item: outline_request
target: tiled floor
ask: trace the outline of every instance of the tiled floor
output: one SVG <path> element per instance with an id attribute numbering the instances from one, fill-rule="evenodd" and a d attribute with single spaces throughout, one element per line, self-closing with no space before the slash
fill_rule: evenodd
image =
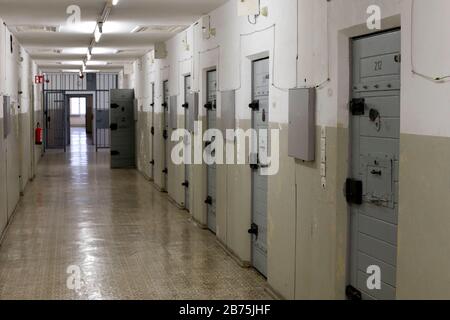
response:
<path id="1" fill-rule="evenodd" d="M 97 153 L 85 144 L 86 139 L 82 130 L 72 130 L 72 149 L 67 154 L 57 151 L 49 152 L 41 162 L 37 178 L 28 187 L 0 249 L 0 299 L 270 299 L 264 290 L 265 280 L 254 270 L 240 268 L 216 243 L 214 235 L 193 225 L 187 213 L 179 210 L 169 203 L 165 195 L 158 192 L 135 170 L 110 170 L 108 166 L 108 152 Z M 81 288 L 77 290 L 68 289 L 68 275 L 67 270 L 69 266 L 78 266 L 81 270 Z"/>

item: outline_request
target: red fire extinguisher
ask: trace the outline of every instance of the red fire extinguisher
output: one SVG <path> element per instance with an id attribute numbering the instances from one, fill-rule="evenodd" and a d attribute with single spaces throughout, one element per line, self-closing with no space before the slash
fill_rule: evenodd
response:
<path id="1" fill-rule="evenodd" d="M 41 127 L 40 128 L 40 123 L 37 123 L 37 126 L 35 130 L 35 144 L 38 145 L 42 145 L 43 141 L 43 131 Z"/>

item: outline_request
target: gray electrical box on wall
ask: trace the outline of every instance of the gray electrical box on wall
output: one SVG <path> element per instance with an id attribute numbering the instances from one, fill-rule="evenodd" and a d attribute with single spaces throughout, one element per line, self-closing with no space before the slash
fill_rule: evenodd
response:
<path id="1" fill-rule="evenodd" d="M 197 122 L 198 118 L 198 95 L 197 91 L 192 93 L 188 94 L 187 98 L 188 108 L 188 117 L 187 130 L 191 132 L 194 132 L 194 125 L 196 120 Z"/>
<path id="2" fill-rule="evenodd" d="M 304 161 L 315 161 L 316 127 L 315 119 L 316 89 L 314 88 L 303 88 L 301 89 L 293 89 L 289 90 L 289 127 L 288 150 L 289 156 Z"/>
<path id="3" fill-rule="evenodd" d="M 225 91 L 221 93 L 221 118 L 223 133 L 224 137 L 226 137 L 226 130 L 230 129 L 231 130 L 235 130 L 235 90 Z"/>
<path id="4" fill-rule="evenodd" d="M 177 96 L 171 96 L 169 100 L 169 110 L 170 128 L 173 129 L 177 129 L 178 125 L 177 120 L 178 115 L 177 108 Z"/>

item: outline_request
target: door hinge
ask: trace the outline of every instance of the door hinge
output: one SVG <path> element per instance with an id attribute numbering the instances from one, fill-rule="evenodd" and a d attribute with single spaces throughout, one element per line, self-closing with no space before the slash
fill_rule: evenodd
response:
<path id="1" fill-rule="evenodd" d="M 151 135 L 154 135 L 155 133 L 155 129 L 152 125 L 151 130 Z"/>
<path id="2" fill-rule="evenodd" d="M 208 196 L 204 202 L 204 203 L 208 205 L 212 205 L 212 202 L 213 200 L 211 196 Z"/>
<path id="3" fill-rule="evenodd" d="M 168 138 L 168 134 L 167 130 L 164 130 L 163 133 L 163 137 L 166 141 Z"/>
<path id="4" fill-rule="evenodd" d="M 364 98 L 354 98 L 350 103 L 350 112 L 355 116 L 360 116 L 365 114 L 365 106 L 366 106 Z"/>
<path id="5" fill-rule="evenodd" d="M 346 199 L 349 204 L 352 204 L 361 205 L 363 201 L 363 185 L 362 181 L 351 179 L 350 178 L 346 180 L 345 187 L 345 193 Z"/>
<path id="6" fill-rule="evenodd" d="M 259 228 L 257 224 L 253 223 L 252 222 L 251 227 L 248 231 L 248 233 L 256 236 L 257 238 L 259 233 Z"/>
<path id="7" fill-rule="evenodd" d="M 350 285 L 346 287 L 346 295 L 348 299 L 354 301 L 358 301 L 362 300 L 362 295 L 361 291 L 360 291 L 354 287 Z"/>

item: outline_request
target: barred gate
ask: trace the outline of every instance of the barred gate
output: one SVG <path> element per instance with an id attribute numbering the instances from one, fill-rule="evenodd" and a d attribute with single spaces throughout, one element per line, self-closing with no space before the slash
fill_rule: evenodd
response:
<path id="1" fill-rule="evenodd" d="M 50 100 L 46 99 L 48 93 L 59 92 L 66 94 L 79 94 L 84 95 L 89 94 L 93 94 L 94 98 L 94 127 L 95 125 L 93 138 L 96 150 L 102 149 L 110 147 L 110 137 L 109 120 L 110 100 L 109 91 L 118 87 L 118 73 L 88 73 L 82 80 L 77 73 L 45 73 L 44 92 L 44 104 L 48 110 Z M 63 128 L 67 129 L 67 123 L 65 123 Z M 63 130 L 65 133 L 67 130 Z"/>

